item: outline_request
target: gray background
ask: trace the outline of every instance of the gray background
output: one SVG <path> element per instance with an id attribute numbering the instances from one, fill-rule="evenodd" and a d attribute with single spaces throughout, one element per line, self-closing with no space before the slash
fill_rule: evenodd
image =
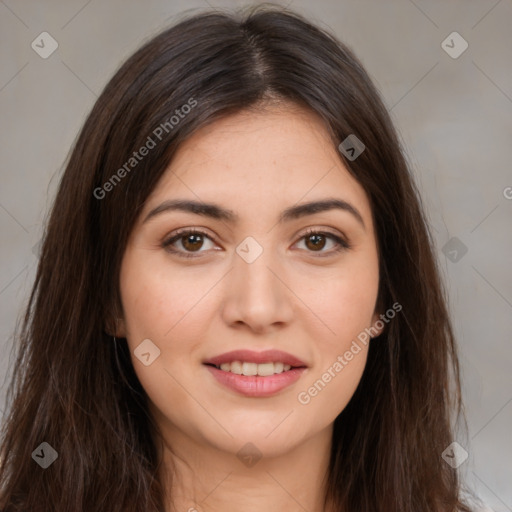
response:
<path id="1" fill-rule="evenodd" d="M 290 0 L 282 2 L 330 30 L 354 49 L 379 87 L 401 135 L 425 203 L 435 236 L 440 266 L 445 276 L 454 325 L 461 349 L 469 438 L 460 442 L 470 454 L 460 469 L 469 483 L 494 512 L 512 511 L 512 375 L 511 368 L 512 294 L 511 254 L 512 174 L 512 0 L 449 1 L 405 0 L 382 1 Z M 0 2 L 0 147 L 1 151 L 0 182 L 0 339 L 2 354 L 0 362 L 0 409 L 4 409 L 4 395 L 10 372 L 13 328 L 31 289 L 37 262 L 37 247 L 46 213 L 54 196 L 66 156 L 90 108 L 114 71 L 141 43 L 176 20 L 176 15 L 187 9 L 214 7 L 233 8 L 247 3 L 223 1 L 124 1 L 118 0 L 26 1 L 4 0 Z M 30 45 L 45 30 L 58 42 L 58 49 L 45 60 Z M 470 46 L 457 58 L 452 58 L 441 44 L 455 30 Z M 454 52 L 461 48 L 460 41 L 447 39 Z"/>

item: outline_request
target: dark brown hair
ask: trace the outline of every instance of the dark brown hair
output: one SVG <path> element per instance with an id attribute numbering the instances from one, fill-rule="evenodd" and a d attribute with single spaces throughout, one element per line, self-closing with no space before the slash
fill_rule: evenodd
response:
<path id="1" fill-rule="evenodd" d="M 152 39 L 127 60 L 108 83 L 88 117 L 70 155 L 47 223 L 35 282 L 17 339 L 17 358 L 8 392 L 9 407 L 1 437 L 0 504 L 3 511 L 164 511 L 164 491 L 159 480 L 155 428 L 147 409 L 148 398 L 135 375 L 125 339 L 114 344 L 110 335 L 113 318 L 122 316 L 119 288 L 120 265 L 129 235 L 144 203 L 169 164 L 178 146 L 199 128 L 238 111 L 287 102 L 313 111 L 323 120 L 335 146 L 354 133 L 367 149 L 354 161 L 339 157 L 365 190 L 372 206 L 380 258 L 379 308 L 381 312 L 397 301 L 403 308 L 378 339 L 371 342 L 365 371 L 353 398 L 335 421 L 326 502 L 339 512 L 448 512 L 470 510 L 461 501 L 457 472 L 442 460 L 441 453 L 452 441 L 451 414 L 463 419 L 456 347 L 430 236 L 419 197 L 393 123 L 372 81 L 350 49 L 333 36 L 290 11 L 261 5 L 247 13 L 228 14 L 218 11 L 190 16 Z M 58 459 L 44 471 L 32 458 L 32 452 L 44 441 L 58 451 Z M 157 143 L 145 157 L 126 166 L 133 153 L 147 143 L 149 136 Z M 169 121 L 178 112 L 188 111 L 177 122 Z M 167 127 L 159 141 L 155 134 L 157 128 Z"/>

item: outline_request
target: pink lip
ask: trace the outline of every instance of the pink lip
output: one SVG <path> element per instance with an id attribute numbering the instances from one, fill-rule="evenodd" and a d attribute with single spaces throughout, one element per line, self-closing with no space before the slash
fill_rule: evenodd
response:
<path id="1" fill-rule="evenodd" d="M 260 364 L 262 363 L 275 362 L 281 362 L 285 364 L 288 364 L 293 367 L 307 367 L 306 363 L 305 363 L 291 354 L 277 350 L 269 350 L 258 352 L 247 350 L 237 350 L 228 352 L 206 360 L 202 363 L 218 366 L 224 363 L 230 363 L 234 361 L 249 362 Z"/>
<path id="2" fill-rule="evenodd" d="M 239 393 L 249 397 L 267 397 L 273 395 L 297 381 L 306 369 L 305 367 L 297 368 L 293 368 L 288 371 L 282 373 L 269 376 L 248 376 L 240 375 L 218 369 L 214 366 L 206 366 L 218 382 Z M 256 362 L 245 359 L 246 362 Z"/>

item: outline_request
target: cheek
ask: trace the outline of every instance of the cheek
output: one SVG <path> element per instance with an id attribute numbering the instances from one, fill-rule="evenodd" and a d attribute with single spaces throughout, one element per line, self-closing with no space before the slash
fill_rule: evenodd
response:
<path id="1" fill-rule="evenodd" d="M 377 288 L 370 282 L 364 288 L 361 281 L 353 282 L 348 281 L 342 284 L 334 285 L 326 290 L 324 306 L 324 314 L 325 322 L 330 328 L 330 334 L 322 338 L 328 346 L 341 351 L 366 328 L 371 325 L 377 293 Z"/>
<path id="2" fill-rule="evenodd" d="M 317 293 L 310 293 L 308 305 L 321 322 L 318 327 L 310 329 L 310 337 L 315 340 L 315 350 L 317 357 L 311 372 L 297 397 L 299 403 L 308 411 L 314 410 L 320 421 L 327 423 L 334 420 L 349 402 L 359 383 L 366 365 L 369 337 L 365 330 L 372 325 L 372 319 L 378 292 L 378 263 L 375 255 L 369 253 L 367 257 L 351 261 L 350 265 L 338 268 L 331 276 L 322 280 L 315 289 Z"/>
<path id="3" fill-rule="evenodd" d="M 319 352 L 331 358 L 335 354 L 345 350 L 358 335 L 371 325 L 378 292 L 378 264 L 375 258 L 368 257 L 351 263 L 345 267 L 341 267 L 328 276 L 324 276 L 315 284 L 315 288 L 308 287 L 308 305 L 317 318 L 321 320 L 323 336 L 315 336 L 321 346 Z"/>
<path id="4" fill-rule="evenodd" d="M 186 323 L 190 314 L 200 309 L 200 302 L 212 284 L 211 279 L 191 279 L 188 271 L 181 272 L 156 262 L 151 265 L 142 253 L 135 256 L 127 255 L 121 268 L 120 285 L 127 336 L 133 344 L 146 338 L 154 339 L 159 345 L 164 344 Z M 194 323 L 191 328 L 198 324 Z"/>
<path id="5" fill-rule="evenodd" d="M 154 259 L 151 263 L 142 251 L 137 253 L 127 253 L 121 267 L 120 286 L 126 329 L 126 336 L 135 372 L 142 386 L 159 411 L 165 411 L 166 417 L 174 419 L 175 411 L 184 410 L 192 410 L 198 406 L 183 389 L 180 383 L 188 381 L 189 372 L 183 361 L 187 361 L 201 344 L 204 324 L 197 320 L 205 315 L 204 307 L 205 301 L 201 301 L 213 284 L 212 277 L 203 279 L 191 279 L 190 274 L 168 269 Z M 135 353 L 142 342 L 149 339 L 160 351 L 157 357 L 147 366 L 140 361 Z M 148 344 L 150 353 L 154 348 Z M 199 409 L 198 415 L 205 414 Z M 169 400 L 172 396 L 172 408 Z"/>

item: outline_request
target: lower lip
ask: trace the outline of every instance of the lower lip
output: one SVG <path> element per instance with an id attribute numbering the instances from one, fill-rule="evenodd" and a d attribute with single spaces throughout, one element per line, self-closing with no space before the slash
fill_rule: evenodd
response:
<path id="1" fill-rule="evenodd" d="M 235 391 L 246 396 L 253 397 L 267 397 L 275 394 L 296 382 L 299 379 L 306 369 L 305 367 L 292 369 L 281 373 L 268 376 L 250 376 L 240 375 L 224 371 L 212 366 L 205 365 L 218 382 Z"/>

